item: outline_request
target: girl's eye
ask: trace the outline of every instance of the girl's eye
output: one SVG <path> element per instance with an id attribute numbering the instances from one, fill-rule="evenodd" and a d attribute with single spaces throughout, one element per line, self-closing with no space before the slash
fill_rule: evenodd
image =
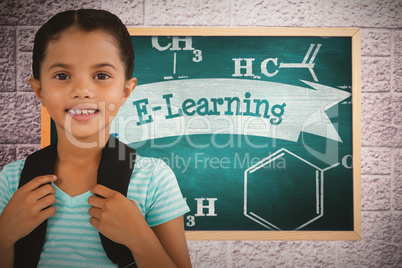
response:
<path id="1" fill-rule="evenodd" d="M 98 73 L 100 74 L 95 75 L 94 79 L 103 80 L 105 80 L 111 77 L 107 74 L 103 73 Z"/>
<path id="2" fill-rule="evenodd" d="M 66 80 L 71 78 L 66 74 L 62 73 L 61 73 L 58 74 L 54 77 L 59 80 Z"/>

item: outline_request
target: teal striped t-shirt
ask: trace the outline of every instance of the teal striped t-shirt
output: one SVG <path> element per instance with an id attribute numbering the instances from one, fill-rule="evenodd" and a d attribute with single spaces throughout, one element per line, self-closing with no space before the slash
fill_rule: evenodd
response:
<path id="1" fill-rule="evenodd" d="M 102 246 L 98 232 L 89 222 L 90 216 L 88 212 L 89 207 L 88 198 L 92 193 L 87 192 L 75 197 L 70 196 L 54 185 L 56 189 L 56 205 L 56 214 L 48 220 L 47 232 L 38 267 L 116 267 L 107 256 Z M 189 209 L 181 193 L 175 176 L 171 169 L 160 159 L 144 157 L 137 155 L 128 190 L 127 198 L 135 201 L 150 227 L 164 223 L 187 213 Z M 0 215 L 12 196 L 18 188 L 20 175 L 26 159 L 22 159 L 6 165 L 0 173 Z"/>

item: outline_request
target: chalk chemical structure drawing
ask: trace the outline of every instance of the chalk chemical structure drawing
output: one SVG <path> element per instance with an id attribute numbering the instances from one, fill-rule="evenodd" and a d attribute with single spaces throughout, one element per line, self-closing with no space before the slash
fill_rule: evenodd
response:
<path id="1" fill-rule="evenodd" d="M 191 36 L 179 37 L 180 36 L 164 37 L 170 41 L 163 40 L 166 45 L 164 46 L 160 44 L 158 35 L 157 36 L 152 37 L 152 48 L 162 51 L 169 50 L 173 52 L 173 64 L 172 73 L 175 77 L 177 74 L 177 53 L 181 51 L 191 51 L 193 55 L 191 60 L 196 63 L 203 61 L 203 51 L 200 49 L 193 48 L 193 40 Z M 307 68 L 310 72 L 315 82 L 319 81 L 313 69 L 315 65 L 314 61 L 322 45 L 323 44 L 311 44 L 301 63 L 286 63 L 282 62 L 278 64 L 278 58 L 268 58 L 261 62 L 261 73 L 268 77 L 274 77 L 279 71 L 279 69 L 286 68 Z M 255 58 L 243 58 L 233 58 L 235 71 L 232 77 L 250 76 L 256 78 L 261 79 L 261 76 L 254 75 L 252 69 L 252 64 Z M 268 72 L 267 66 L 271 61 L 278 69 L 272 73 Z M 165 75 L 164 80 L 174 79 L 173 75 Z M 186 78 L 190 78 L 186 75 L 180 75 L 176 77 L 180 79 Z M 247 73 L 242 74 L 240 69 L 245 69 Z M 242 60 L 246 62 L 246 65 L 241 65 Z M 313 51 L 311 58 L 309 57 Z M 310 58 L 310 61 L 306 61 Z M 315 49 L 313 53 L 314 46 Z"/>
<path id="2" fill-rule="evenodd" d="M 159 36 L 153 36 L 151 40 L 153 49 L 154 48 L 159 51 L 163 51 L 167 50 L 174 51 L 173 56 L 173 70 L 172 72 L 175 76 L 177 72 L 177 51 L 192 51 L 193 54 L 192 61 L 197 63 L 202 61 L 202 50 L 193 48 L 192 37 L 188 36 L 182 37 L 179 36 L 167 37 L 166 38 L 171 40 L 171 42 L 167 42 L 166 46 L 161 46 L 159 42 Z M 164 80 L 174 79 L 175 78 L 171 75 L 164 76 Z M 177 78 L 181 79 L 189 77 L 185 75 L 179 75 Z M 182 48 L 179 43 L 183 43 L 184 45 Z"/>
<path id="3" fill-rule="evenodd" d="M 280 62 L 278 67 L 278 58 L 267 58 L 261 62 L 261 73 L 267 77 L 273 77 L 279 73 L 279 69 L 288 68 L 307 68 L 310 72 L 315 82 L 319 81 L 313 69 L 314 69 L 315 65 L 314 61 L 322 45 L 323 44 L 318 44 L 313 53 L 309 61 L 307 62 L 316 44 L 310 44 L 310 46 L 304 57 L 303 61 L 300 63 L 288 63 Z M 235 64 L 233 77 L 252 77 L 257 79 L 261 79 L 261 76 L 255 75 L 253 72 L 253 63 L 256 58 L 232 58 Z M 268 63 L 271 63 L 278 68 L 273 72 L 268 72 Z M 245 69 L 245 74 L 241 73 L 241 69 Z M 241 65 L 244 60 L 245 64 Z"/>
<path id="4" fill-rule="evenodd" d="M 297 230 L 301 229 L 322 217 L 324 214 L 324 172 L 337 166 L 341 163 L 337 163 L 326 168 L 322 169 L 293 153 L 283 148 L 282 148 L 249 168 L 244 173 L 244 215 L 264 227 L 271 230 Z"/>
<path id="5" fill-rule="evenodd" d="M 318 82 L 317 76 L 315 74 L 314 70 L 313 70 L 315 63 L 313 63 L 316 56 L 322 44 L 317 44 L 317 46 L 313 54 L 308 63 L 307 62 L 308 59 L 315 45 L 316 44 L 311 44 L 306 54 L 304 59 L 303 59 L 302 63 L 280 63 L 279 68 L 308 68 L 314 80 L 314 81 Z"/>

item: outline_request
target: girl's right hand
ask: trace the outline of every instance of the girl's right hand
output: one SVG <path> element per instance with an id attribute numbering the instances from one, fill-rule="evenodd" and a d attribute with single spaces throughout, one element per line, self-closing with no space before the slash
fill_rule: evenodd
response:
<path id="1" fill-rule="evenodd" d="M 43 176 L 39 176 L 27 183 L 16 191 L 4 209 L 0 217 L 0 242 L 6 247 L 13 247 L 16 242 L 30 233 L 45 220 L 49 218 L 55 214 L 56 210 L 52 205 L 56 202 L 55 194 L 56 190 L 50 183 L 55 181 L 56 177 L 52 175 L 45 175 Z"/>

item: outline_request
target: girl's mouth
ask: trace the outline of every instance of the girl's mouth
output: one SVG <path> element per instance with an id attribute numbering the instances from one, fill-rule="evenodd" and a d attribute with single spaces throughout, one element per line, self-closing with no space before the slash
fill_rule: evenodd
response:
<path id="1" fill-rule="evenodd" d="M 71 109 L 66 111 L 69 111 L 67 112 L 73 115 L 86 115 L 95 113 L 99 110 L 93 109 L 85 109 L 79 110 L 79 109 L 77 110 Z"/>
<path id="2" fill-rule="evenodd" d="M 85 109 L 81 109 L 74 108 L 70 109 L 66 109 L 66 111 L 70 117 L 71 116 L 74 120 L 79 121 L 88 121 L 95 117 L 98 114 L 99 110 L 97 109 L 89 109 L 91 108 Z"/>

